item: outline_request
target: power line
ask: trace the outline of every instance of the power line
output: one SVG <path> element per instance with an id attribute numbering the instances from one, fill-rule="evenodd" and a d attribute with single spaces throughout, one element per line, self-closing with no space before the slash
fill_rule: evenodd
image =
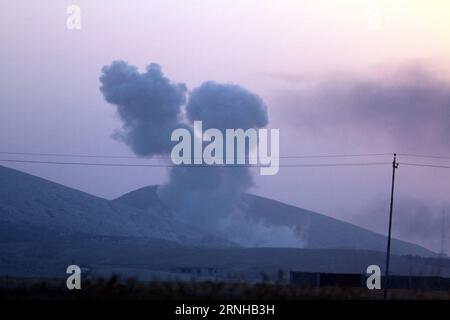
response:
<path id="1" fill-rule="evenodd" d="M 428 164 L 410 163 L 406 163 L 402 162 L 399 164 L 409 166 L 425 167 L 442 168 L 446 169 L 450 169 L 450 166 L 438 165 L 432 164 Z"/>
<path id="2" fill-rule="evenodd" d="M 151 158 L 158 159 L 168 159 L 169 155 L 165 156 L 161 155 L 157 155 L 147 158 L 135 156 L 104 155 L 84 154 L 57 153 L 44 153 L 22 152 L 18 152 L 0 151 L 0 154 L 11 155 L 41 156 L 65 157 L 84 158 L 101 158 L 124 159 L 130 159 L 147 160 Z M 364 154 L 360 154 L 329 154 L 307 155 L 282 155 L 278 158 L 290 159 L 313 158 L 334 158 L 357 157 L 387 156 L 393 153 L 370 153 Z M 251 158 L 247 156 L 246 159 Z"/>
<path id="3" fill-rule="evenodd" d="M 67 157 L 88 158 L 114 158 L 121 159 L 119 158 L 128 159 L 141 159 L 141 158 L 134 156 L 129 156 L 103 155 L 81 154 L 74 154 L 52 153 L 43 153 L 21 152 L 12 152 L 2 151 L 0 154 L 11 155 L 16 155 L 37 156 L 46 156 L 63 157 Z"/>
<path id="4" fill-rule="evenodd" d="M 53 165 L 75 165 L 96 166 L 119 167 L 154 167 L 159 168 L 182 167 L 256 167 L 254 168 L 263 167 L 268 167 L 264 165 L 240 164 L 215 164 L 211 165 L 207 164 L 183 164 L 179 165 L 169 164 L 156 164 L 158 163 L 147 164 L 111 163 L 83 162 L 61 161 L 26 160 L 22 159 L 0 159 L 0 162 L 23 163 L 48 164 Z M 326 167 L 349 166 L 362 166 L 383 165 L 390 164 L 390 162 L 350 162 L 348 163 L 335 163 L 313 164 L 279 164 L 279 167 Z M 418 163 L 400 162 L 401 165 L 409 166 L 437 168 L 450 169 L 450 166 L 426 163 Z M 91 155 L 77 155 L 80 156 L 89 156 L 95 158 L 97 156 Z M 110 156 L 98 156 L 99 157 L 110 157 Z M 125 156 L 122 158 L 131 158 Z M 141 159 L 145 161 L 150 159 Z M 64 154 L 65 157 L 70 155 Z M 351 155 L 355 157 L 359 155 Z M 117 158 L 115 156 L 111 156 L 113 158 Z M 49 153 L 44 155 L 50 155 Z M 319 157 L 318 155 L 313 157 Z"/>
<path id="5" fill-rule="evenodd" d="M 222 165 L 218 164 L 209 165 L 205 164 L 183 164 L 179 165 L 169 164 L 139 164 L 117 163 L 103 163 L 81 162 L 71 162 L 49 161 L 30 160 L 10 159 L 0 159 L 0 162 L 25 163 L 45 164 L 54 165 L 69 165 L 94 166 L 117 167 L 152 167 L 159 168 L 182 167 L 251 167 L 255 168 L 262 167 L 269 167 L 264 165 L 238 164 L 226 164 Z M 339 163 L 317 164 L 279 164 L 279 167 L 328 167 L 351 166 L 369 166 L 386 165 L 391 163 L 389 162 L 361 162 L 359 163 Z"/>
<path id="6" fill-rule="evenodd" d="M 397 153 L 397 155 L 409 157 L 425 158 L 442 159 L 450 159 L 450 156 L 434 155 L 415 154 L 403 153 Z"/>
<path id="7" fill-rule="evenodd" d="M 166 159 L 170 156 L 157 155 L 147 158 L 136 156 L 109 155 L 86 154 L 58 153 L 48 153 L 26 152 L 22 152 L 0 151 L 0 154 L 11 155 L 41 156 L 67 157 L 82 158 L 101 158 L 124 159 L 129 159 L 148 160 L 149 158 L 160 159 Z M 280 158 L 290 159 L 313 158 L 329 158 L 362 157 L 389 156 L 393 155 L 393 153 L 356 153 L 352 154 L 322 154 L 300 155 L 281 155 Z M 449 159 L 450 161 L 450 156 L 436 155 L 417 154 L 409 153 L 397 153 L 398 156 L 413 157 L 422 158 L 445 159 Z"/>
<path id="8" fill-rule="evenodd" d="M 367 154 L 332 154 L 312 155 L 300 155 L 284 156 L 280 156 L 280 158 L 329 158 L 350 157 L 361 157 L 382 156 L 390 156 L 394 153 L 369 153 Z"/>

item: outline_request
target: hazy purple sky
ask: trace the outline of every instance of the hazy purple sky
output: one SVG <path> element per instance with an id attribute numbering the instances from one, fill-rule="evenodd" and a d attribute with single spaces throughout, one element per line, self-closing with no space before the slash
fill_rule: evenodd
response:
<path id="1" fill-rule="evenodd" d="M 114 111 L 104 100 L 99 90 L 100 69 L 118 58 L 142 69 L 151 62 L 159 63 L 168 77 L 193 89 L 206 80 L 236 83 L 259 95 L 267 104 L 269 111 L 269 127 L 280 128 L 281 155 L 291 155 L 400 152 L 450 155 L 450 85 L 448 80 L 450 44 L 450 6 L 449 1 L 221 1 L 46 1 L 1 1 L 0 24 L 0 120 L 0 151 L 132 155 L 128 147 L 110 137 L 121 124 Z M 255 193 L 317 211 L 379 231 L 386 230 L 391 168 L 387 167 L 316 168 L 281 168 L 277 176 L 256 176 Z M 399 167 L 396 198 L 402 219 L 393 233 L 438 249 L 437 228 L 441 211 L 446 205 L 449 211 L 450 170 L 426 168 Z M 9 166 L 103 197 L 113 198 L 138 187 L 164 182 L 166 171 L 161 168 L 117 168 L 54 166 L 4 163 Z M 66 25 L 66 8 L 71 3 L 81 7 L 81 30 L 67 30 Z M 348 159 L 296 159 L 283 163 L 348 162 Z M 403 161 L 445 163 L 450 166 L 450 161 L 399 158 Z M 354 161 L 392 161 L 389 157 L 350 159 Z M 436 231 L 417 235 L 416 225 Z M 137 160 L 108 160 L 116 162 L 133 162 Z"/>

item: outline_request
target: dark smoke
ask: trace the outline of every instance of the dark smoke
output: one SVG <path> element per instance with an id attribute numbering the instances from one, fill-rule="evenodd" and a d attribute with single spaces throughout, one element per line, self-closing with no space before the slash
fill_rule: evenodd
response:
<path id="1" fill-rule="evenodd" d="M 128 65 L 125 61 L 115 61 L 110 66 L 106 66 L 102 69 L 103 73 L 100 78 L 101 84 L 100 90 L 108 102 L 117 106 L 117 112 L 123 122 L 123 130 L 116 135 L 118 139 L 123 140 L 137 155 L 148 156 L 159 154 L 169 153 L 172 147 L 170 136 L 173 129 L 181 127 L 180 118 L 181 107 L 186 103 L 186 85 L 172 83 L 163 74 L 158 64 L 150 64 L 147 68 L 145 73 L 139 73 L 136 67 Z"/>
<path id="2" fill-rule="evenodd" d="M 365 140 L 369 145 L 373 140 L 373 136 L 387 138 L 387 145 L 394 147 L 397 152 L 408 152 L 412 151 L 446 153 L 450 153 L 450 83 L 440 79 L 422 67 L 415 67 L 399 71 L 377 80 L 357 79 L 341 77 L 324 80 L 314 87 L 294 93 L 285 94 L 283 102 L 289 106 L 290 110 L 289 116 L 297 125 L 327 134 L 344 134 L 344 136 L 357 136 Z"/>
<path id="3" fill-rule="evenodd" d="M 210 81 L 208 81 L 192 91 L 189 98 L 189 102 L 186 109 L 188 118 L 192 121 L 202 119 L 204 128 L 217 128 L 222 130 L 228 128 L 240 128 L 244 129 L 265 127 L 268 123 L 267 109 L 262 100 L 256 95 L 237 85 L 229 84 L 221 84 Z"/>
<path id="4" fill-rule="evenodd" d="M 177 212 L 182 219 L 188 219 L 198 225 L 210 228 L 220 229 L 227 217 L 236 213 L 237 206 L 240 200 L 240 195 L 253 185 L 253 181 L 250 168 L 244 167 L 225 168 L 221 167 L 211 168 L 182 168 L 178 167 L 171 170 L 168 183 L 162 186 L 159 191 L 160 198 Z M 228 84 L 220 84 L 209 81 L 192 91 L 186 109 L 187 116 L 190 121 L 202 120 L 204 128 L 216 128 L 220 130 L 239 128 L 245 129 L 264 127 L 268 121 L 266 107 L 259 97 L 239 86 Z"/>
<path id="5" fill-rule="evenodd" d="M 170 141 L 171 132 L 176 128 L 185 127 L 193 134 L 193 121 L 202 120 L 204 129 L 216 128 L 224 132 L 225 129 L 237 129 L 262 128 L 268 124 L 267 107 L 258 96 L 237 85 L 216 83 L 211 81 L 206 82 L 190 93 L 184 119 L 181 112 L 186 100 L 187 89 L 184 85 L 172 83 L 163 74 L 159 65 L 150 64 L 145 73 L 139 73 L 134 66 L 130 66 L 125 62 L 113 62 L 110 66 L 104 67 L 100 80 L 102 84 L 101 91 L 108 102 L 117 106 L 118 113 L 123 123 L 123 129 L 119 137 L 132 148 L 135 153 L 142 156 L 150 156 L 169 153 L 175 143 Z M 168 181 L 158 189 L 158 196 L 172 211 L 178 219 L 217 234 L 227 236 L 232 240 L 248 246 L 256 245 L 261 246 L 300 246 L 304 244 L 295 235 L 291 229 L 263 226 L 243 218 L 238 209 L 242 194 L 254 184 L 250 167 L 175 167 L 169 170 Z M 277 234 L 278 243 L 271 243 L 271 234 Z"/>
<path id="6" fill-rule="evenodd" d="M 231 215 L 235 215 L 243 192 L 247 191 L 253 184 L 252 174 L 248 168 L 240 167 L 231 168 L 215 167 L 188 168 L 184 167 L 173 167 L 169 173 L 169 180 L 158 189 L 158 194 L 163 202 L 175 212 L 180 220 L 197 225 L 206 229 L 221 232 L 224 221 Z"/>
<path id="7" fill-rule="evenodd" d="M 315 78 L 275 76 L 282 81 L 289 82 L 296 90 L 282 92 L 279 97 L 282 106 L 287 108 L 288 121 L 318 141 L 322 139 L 342 150 L 346 148 L 353 150 L 365 150 L 369 152 L 390 152 L 418 154 L 450 155 L 450 82 L 424 64 L 415 64 L 390 70 L 380 69 L 377 78 L 352 77 L 339 75 Z M 436 198 L 424 199 L 405 198 L 403 193 L 394 202 L 393 235 L 401 239 L 415 243 L 420 243 L 437 252 L 441 250 L 442 210 L 449 207 L 446 203 L 436 204 Z M 382 199 L 367 210 L 367 214 L 357 213 L 351 220 L 365 227 L 386 235 L 388 225 L 389 199 Z M 404 193 L 419 197 L 423 196 L 416 191 L 435 177 L 439 178 L 440 171 L 426 170 L 427 179 L 405 186 Z M 404 156 L 400 156 L 400 170 L 412 178 L 417 173 L 402 166 L 402 162 L 424 162 L 449 165 L 437 159 L 423 159 Z M 436 194 L 432 184 L 429 190 L 421 193 Z M 447 239 L 447 253 L 450 245 Z"/>

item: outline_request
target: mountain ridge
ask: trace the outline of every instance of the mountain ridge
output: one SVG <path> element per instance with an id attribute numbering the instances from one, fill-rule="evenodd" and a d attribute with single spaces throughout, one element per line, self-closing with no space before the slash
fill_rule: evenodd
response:
<path id="1" fill-rule="evenodd" d="M 142 210 L 117 203 L 35 176 L 16 170 L 0 166 L 0 221 L 16 224 L 25 224 L 56 229 L 67 230 L 109 236 L 121 236 L 157 238 L 195 246 L 203 246 L 208 243 L 219 247 L 235 246 L 227 241 L 203 232 L 191 226 L 175 221 L 152 210 Z"/>
<path id="2" fill-rule="evenodd" d="M 371 250 L 384 252 L 386 249 L 387 237 L 359 226 L 316 212 L 291 205 L 268 198 L 246 193 L 242 198 L 240 208 L 250 220 L 268 225 L 292 227 L 298 235 L 304 237 L 308 248 L 323 249 L 352 249 Z M 152 185 L 136 189 L 112 200 L 114 202 L 150 209 L 165 207 L 156 195 L 158 185 Z M 432 251 L 419 245 L 396 239 L 392 239 L 392 253 L 404 255 L 413 254 L 423 256 L 437 256 Z"/>
<path id="3" fill-rule="evenodd" d="M 0 166 L 0 219 L 9 223 L 34 225 L 56 229 L 66 229 L 74 231 L 107 236 L 157 238 L 178 243 L 184 246 L 203 247 L 234 247 L 238 245 L 216 235 L 212 235 L 191 225 L 181 223 L 172 218 L 170 211 L 157 197 L 157 185 L 149 186 L 133 190 L 111 201 L 16 170 Z M 240 208 L 247 218 L 267 225 L 288 226 L 293 229 L 306 240 L 306 248 L 327 249 L 348 249 L 385 251 L 386 237 L 366 229 L 322 214 L 251 194 L 243 194 Z M 392 246 L 392 254 L 427 256 L 437 256 L 434 252 L 415 244 L 393 239 Z"/>

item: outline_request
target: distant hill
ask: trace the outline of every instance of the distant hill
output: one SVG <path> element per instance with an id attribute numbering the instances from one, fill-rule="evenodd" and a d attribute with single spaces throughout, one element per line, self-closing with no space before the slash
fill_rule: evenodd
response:
<path id="1" fill-rule="evenodd" d="M 244 280 L 258 280 L 263 272 L 276 276 L 278 270 L 292 270 L 338 272 L 362 272 L 367 265 L 373 263 L 383 265 L 386 240 L 384 236 L 324 215 L 265 198 L 247 194 L 242 197 L 241 209 L 249 219 L 259 220 L 266 224 L 291 226 L 307 241 L 307 248 L 292 249 L 282 248 L 240 248 L 231 242 L 175 220 L 157 196 L 157 186 L 151 186 L 130 192 L 115 200 L 106 200 L 15 170 L 0 166 L 0 276 L 6 274 L 24 276 L 65 276 L 65 268 L 72 263 L 88 266 L 95 275 L 109 275 L 113 272 L 126 276 L 184 278 L 189 279 L 193 276 L 202 276 L 226 279 L 237 277 Z M 411 274 L 450 274 L 449 261 L 430 258 L 434 253 L 415 244 L 393 240 L 392 273 Z"/>
<path id="2" fill-rule="evenodd" d="M 0 223 L 6 223 L 21 226 L 36 226 L 64 232 L 68 230 L 90 234 L 124 237 L 140 237 L 160 239 L 195 247 L 204 246 L 222 247 L 233 246 L 230 242 L 208 234 L 188 225 L 176 221 L 158 211 L 152 210 L 144 210 L 104 199 L 37 177 L 15 170 L 0 166 Z"/>
<path id="3" fill-rule="evenodd" d="M 273 200 L 249 194 L 245 194 L 240 207 L 247 217 L 256 221 L 262 221 L 264 224 L 293 227 L 300 236 L 305 240 L 307 248 L 328 249 L 343 249 L 368 250 L 385 252 L 387 242 L 387 238 L 382 235 L 343 221 L 332 218 L 319 213 L 289 205 Z M 125 204 L 129 206 L 133 206 L 137 208 L 155 210 L 163 212 L 167 210 L 159 199 L 156 192 L 158 187 L 154 185 L 141 188 L 126 194 L 112 201 L 118 204 Z M 435 256 L 435 253 L 421 246 L 395 239 L 392 240 L 392 253 L 402 255 Z"/>

